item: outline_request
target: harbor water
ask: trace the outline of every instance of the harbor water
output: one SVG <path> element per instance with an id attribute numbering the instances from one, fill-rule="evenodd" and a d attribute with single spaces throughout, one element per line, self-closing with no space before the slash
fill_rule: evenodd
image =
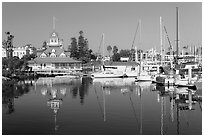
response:
<path id="1" fill-rule="evenodd" d="M 135 82 L 134 79 L 127 78 L 109 79 L 98 79 L 83 78 L 79 79 L 61 78 L 38 78 L 40 79 L 29 81 L 22 81 L 18 82 L 12 81 L 3 82 L 2 87 L 2 135 L 48 135 L 52 134 L 59 135 L 202 135 L 202 83 L 197 83 L 198 87 L 195 92 L 184 87 L 180 88 L 172 87 L 159 87 L 149 82 Z"/>

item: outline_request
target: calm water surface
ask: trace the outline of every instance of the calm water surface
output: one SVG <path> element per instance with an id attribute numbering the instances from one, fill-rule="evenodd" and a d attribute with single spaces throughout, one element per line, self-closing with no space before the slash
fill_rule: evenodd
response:
<path id="1" fill-rule="evenodd" d="M 47 78 L 41 78 L 35 81 L 13 82 L 3 82 L 2 89 L 2 134 L 18 134 L 36 135 L 50 134 L 91 135 L 138 135 L 142 134 L 147 135 L 157 135 L 161 134 L 174 135 L 180 134 L 184 135 L 193 134 L 202 134 L 202 99 L 197 97 L 202 95 L 202 89 L 198 89 L 197 91 L 187 91 L 185 87 L 179 89 L 171 87 L 157 87 L 149 83 L 135 83 L 133 79 L 102 79 L 104 80 L 80 79 L 76 80 Z"/>

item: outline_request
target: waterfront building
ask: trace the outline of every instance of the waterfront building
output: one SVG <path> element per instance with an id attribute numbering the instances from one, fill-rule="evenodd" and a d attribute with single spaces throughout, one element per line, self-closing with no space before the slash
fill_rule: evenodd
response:
<path id="1" fill-rule="evenodd" d="M 66 51 L 63 45 L 63 44 L 62 40 L 60 40 L 58 35 L 55 31 L 51 33 L 49 40 L 47 43 L 47 48 L 42 50 L 39 52 L 37 57 L 29 62 L 29 67 L 31 67 L 33 71 L 42 72 L 42 71 L 44 72 L 63 71 L 81 71 L 82 69 L 81 61 L 73 60 L 75 59 L 70 58 L 70 52 Z"/>
<path id="2" fill-rule="evenodd" d="M 6 57 L 6 52 L 5 48 L 2 48 L 2 57 Z"/>
<path id="3" fill-rule="evenodd" d="M 35 50 L 34 47 L 33 47 L 30 45 L 25 45 L 27 46 L 17 47 L 13 47 L 12 49 L 13 51 L 12 56 L 15 57 L 13 56 L 19 57 L 20 60 L 24 55 L 35 54 Z M 2 48 L 2 57 L 7 57 L 6 49 L 4 48 Z"/>
<path id="4" fill-rule="evenodd" d="M 128 62 L 129 61 L 129 57 L 120 57 L 120 61 L 123 62 Z"/>

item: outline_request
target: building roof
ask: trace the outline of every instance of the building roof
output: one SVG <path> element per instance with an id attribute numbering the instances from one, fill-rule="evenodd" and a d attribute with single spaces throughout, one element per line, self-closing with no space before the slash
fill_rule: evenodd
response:
<path id="1" fill-rule="evenodd" d="M 57 57 L 59 57 L 61 53 L 65 52 L 64 51 L 63 47 L 59 47 L 58 45 L 58 47 L 54 46 L 52 47 L 48 47 L 44 52 L 48 57 L 52 52 L 53 48 L 55 52 L 54 52 Z"/>
<path id="2" fill-rule="evenodd" d="M 53 31 L 50 36 L 50 38 L 58 38 L 58 33 L 54 31 Z"/>
<path id="3" fill-rule="evenodd" d="M 29 61 L 29 63 L 79 63 L 82 61 L 78 61 L 73 59 L 69 57 L 50 57 L 42 58 L 38 57 L 33 60 Z"/>

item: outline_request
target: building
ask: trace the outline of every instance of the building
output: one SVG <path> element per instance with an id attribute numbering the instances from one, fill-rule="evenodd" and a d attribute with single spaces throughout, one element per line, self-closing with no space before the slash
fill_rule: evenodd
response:
<path id="1" fill-rule="evenodd" d="M 15 56 L 20 58 L 21 59 L 24 55 L 35 54 L 35 50 L 34 47 L 33 47 L 30 45 L 25 45 L 27 46 L 17 47 L 11 48 L 13 49 L 12 56 L 14 57 Z M 4 48 L 2 48 L 2 57 L 7 57 L 6 49 Z"/>
<path id="2" fill-rule="evenodd" d="M 29 62 L 29 67 L 32 67 L 32 70 L 41 73 L 39 72 L 46 73 L 55 73 L 56 71 L 60 73 L 63 72 L 67 73 L 69 71 L 81 71 L 82 69 L 81 61 L 73 60 L 75 59 L 70 58 L 70 53 L 67 51 L 65 51 L 62 41 L 63 40 L 60 40 L 58 35 L 55 31 L 51 33 L 49 40 L 47 43 L 47 47 L 46 49 L 41 51 L 39 55 L 34 59 L 30 61 Z"/>
<path id="3" fill-rule="evenodd" d="M 124 62 L 128 62 L 129 61 L 129 57 L 120 57 L 120 61 Z"/>

